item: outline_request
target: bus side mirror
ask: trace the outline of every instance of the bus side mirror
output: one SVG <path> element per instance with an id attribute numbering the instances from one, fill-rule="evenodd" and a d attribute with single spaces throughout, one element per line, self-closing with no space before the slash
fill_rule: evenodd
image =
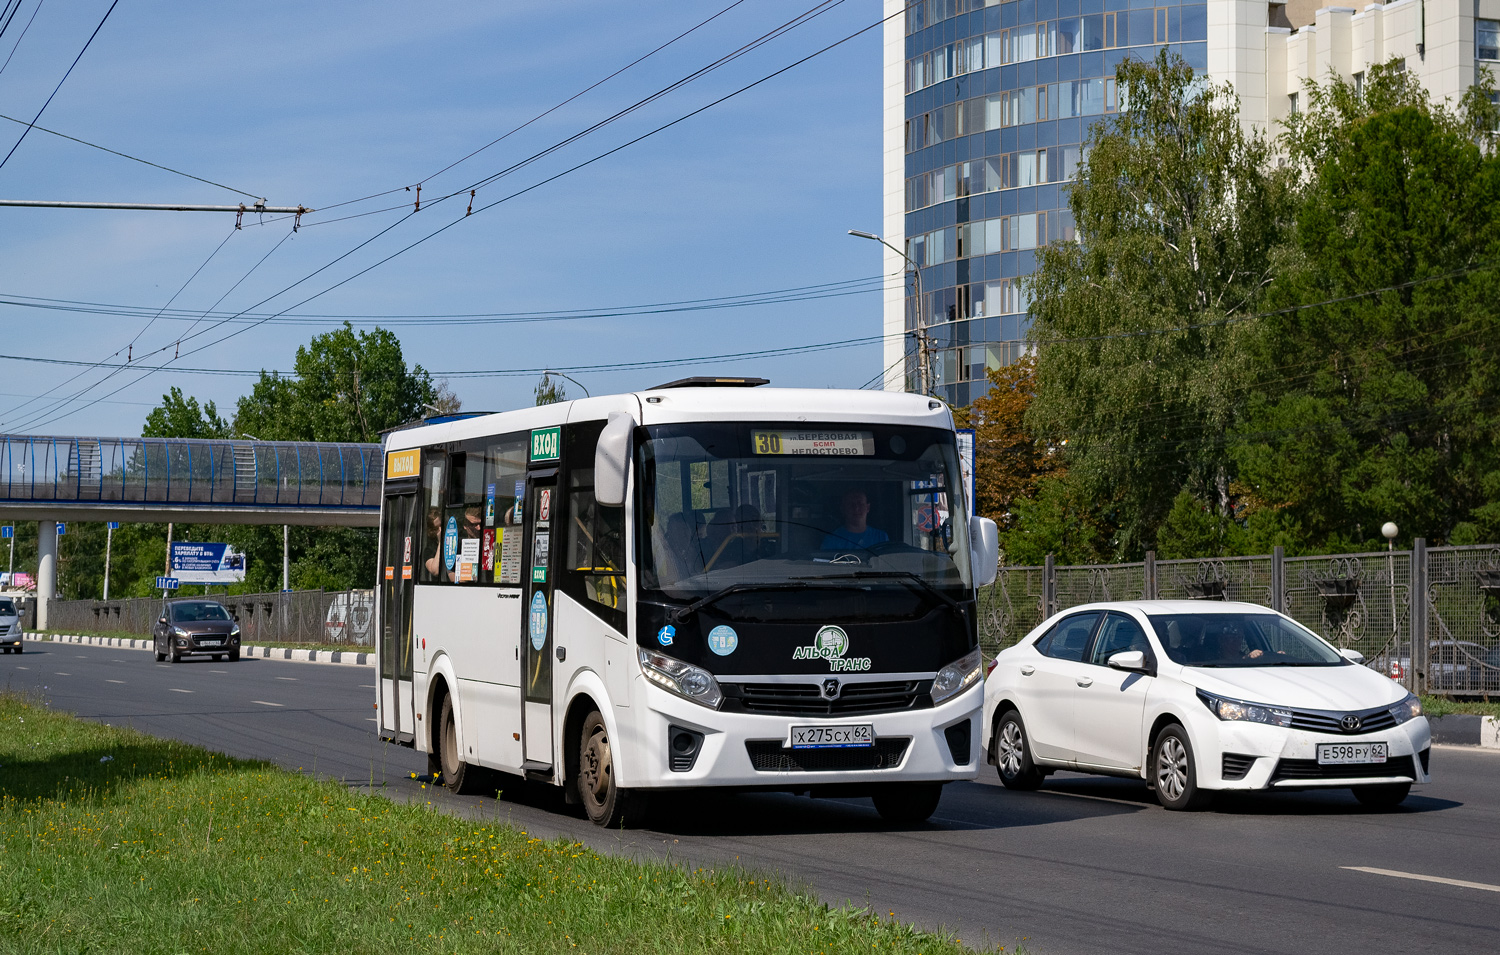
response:
<path id="1" fill-rule="evenodd" d="M 617 507 L 624 505 L 630 454 L 630 436 L 635 422 L 629 414 L 621 412 L 612 412 L 600 436 L 596 449 L 594 469 L 594 490 L 596 503 L 603 506 Z"/>
<path id="2" fill-rule="evenodd" d="M 998 528 L 992 520 L 976 515 L 969 518 L 969 529 L 972 553 L 972 567 L 976 586 L 987 586 L 995 581 L 998 571 Z"/>

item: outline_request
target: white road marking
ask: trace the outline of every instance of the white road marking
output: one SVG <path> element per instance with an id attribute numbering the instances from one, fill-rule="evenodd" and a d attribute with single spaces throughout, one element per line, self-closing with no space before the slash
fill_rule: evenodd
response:
<path id="1" fill-rule="evenodd" d="M 283 676 L 279 676 L 275 679 L 286 681 L 297 681 L 298 678 L 287 677 Z"/>
<path id="2" fill-rule="evenodd" d="M 190 694 L 195 691 L 184 689 L 174 688 L 170 688 L 171 692 L 186 693 Z"/>
<path id="3" fill-rule="evenodd" d="M 63 676 L 71 676 L 71 674 L 59 671 L 54 673 L 54 675 Z"/>
<path id="4" fill-rule="evenodd" d="M 281 707 L 285 705 L 283 704 L 277 703 L 257 700 L 250 701 L 257 704 L 275 707 Z"/>
<path id="5" fill-rule="evenodd" d="M 366 721 L 374 722 L 378 722 L 378 720 L 374 718 L 366 718 Z"/>
<path id="6" fill-rule="evenodd" d="M 1500 893 L 1500 885 L 1491 884 L 1460 880 L 1380 868 L 1357 866 L 1344 866 L 1343 869 L 1397 878 L 1428 882 Z"/>
<path id="7" fill-rule="evenodd" d="M 369 689 L 377 688 L 373 685 L 360 685 L 360 688 L 371 688 Z"/>
<path id="8" fill-rule="evenodd" d="M 28 670 L 31 668 L 22 666 L 17 666 L 16 669 L 21 670 Z"/>
<path id="9" fill-rule="evenodd" d="M 123 684 L 126 682 L 124 681 L 111 679 L 107 679 L 106 683 L 107 682 L 115 684 Z"/>

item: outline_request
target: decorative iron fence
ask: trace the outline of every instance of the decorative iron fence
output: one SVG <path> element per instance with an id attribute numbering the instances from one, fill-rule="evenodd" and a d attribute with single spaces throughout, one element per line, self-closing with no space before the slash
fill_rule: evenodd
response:
<path id="1" fill-rule="evenodd" d="M 374 591 L 357 590 L 344 592 L 307 591 L 210 597 L 230 609 L 239 620 L 244 644 L 267 642 L 373 646 L 375 627 Z M 53 600 L 49 607 L 49 630 L 86 633 L 117 632 L 150 635 L 164 604 L 159 598 L 131 598 L 117 601 Z"/>
<path id="2" fill-rule="evenodd" d="M 1289 558 L 1278 548 L 1269 556 L 1157 561 L 1150 553 L 1144 562 L 1106 565 L 1055 566 L 1050 557 L 1043 566 L 1001 566 L 995 582 L 980 593 L 981 645 L 991 655 L 1019 640 L 1052 614 L 1081 604 L 1105 600 L 1162 599 L 1234 600 L 1260 604 L 1284 612 L 1337 646 L 1362 652 L 1368 664 L 1397 677 L 1418 692 L 1476 696 L 1500 695 L 1500 544 L 1429 548 L 1418 538 L 1410 550 Z"/>

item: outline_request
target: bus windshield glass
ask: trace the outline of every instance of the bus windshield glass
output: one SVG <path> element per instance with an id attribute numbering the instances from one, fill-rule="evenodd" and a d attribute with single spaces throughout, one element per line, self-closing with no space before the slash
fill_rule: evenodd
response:
<path id="1" fill-rule="evenodd" d="M 863 592 L 903 592 L 921 602 L 971 600 L 968 538 L 954 434 L 941 429 L 866 424 L 676 423 L 649 427 L 638 451 L 640 514 L 638 525 L 643 588 L 674 604 L 714 597 L 729 588 L 750 601 L 757 590 L 826 590 L 846 583 Z"/>

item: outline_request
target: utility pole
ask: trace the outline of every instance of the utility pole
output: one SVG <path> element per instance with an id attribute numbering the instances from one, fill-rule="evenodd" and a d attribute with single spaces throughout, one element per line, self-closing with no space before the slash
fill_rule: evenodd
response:
<path id="1" fill-rule="evenodd" d="M 112 542 L 112 534 L 116 526 L 116 522 L 107 522 L 106 564 L 104 573 L 103 594 L 102 600 L 109 601 L 110 568 L 111 564 Z"/>
<path id="2" fill-rule="evenodd" d="M 283 592 L 290 590 L 289 581 L 289 525 L 283 524 Z"/>
<path id="3" fill-rule="evenodd" d="M 920 269 L 915 261 L 906 253 L 885 240 L 877 234 L 856 230 L 847 230 L 850 235 L 876 241 L 901 257 L 912 274 L 916 299 L 915 316 L 915 331 L 911 333 L 916 337 L 918 350 L 918 373 L 920 394 L 932 397 L 932 387 L 930 361 L 931 354 L 930 343 L 923 314 L 924 301 L 921 290 L 921 280 Z"/>

